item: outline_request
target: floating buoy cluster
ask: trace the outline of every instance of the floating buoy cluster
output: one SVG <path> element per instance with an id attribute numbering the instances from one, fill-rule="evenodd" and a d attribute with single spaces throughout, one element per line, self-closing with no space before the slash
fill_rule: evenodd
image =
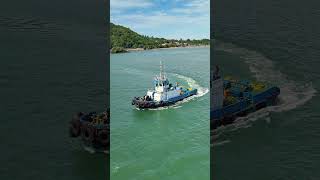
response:
<path id="1" fill-rule="evenodd" d="M 91 112 L 86 114 L 82 112 L 76 113 L 72 118 L 70 122 L 69 131 L 71 137 L 75 138 L 80 136 L 84 143 L 88 145 L 90 145 L 96 148 L 107 150 L 109 149 L 110 141 L 109 135 L 110 133 L 110 111 L 108 108 L 107 110 L 101 113 Z"/>

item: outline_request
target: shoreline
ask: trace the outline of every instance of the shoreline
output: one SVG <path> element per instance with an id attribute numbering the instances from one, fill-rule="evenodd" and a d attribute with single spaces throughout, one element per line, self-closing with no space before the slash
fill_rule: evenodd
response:
<path id="1" fill-rule="evenodd" d="M 142 51 L 157 50 L 166 49 L 170 49 L 185 48 L 197 48 L 210 47 L 210 45 L 194 45 L 192 46 L 187 46 L 183 47 L 183 46 L 176 47 L 172 47 L 156 48 L 151 49 L 137 48 L 127 48 L 123 49 L 127 52 L 112 53 L 110 49 L 111 54 L 127 53 L 131 52 Z"/>

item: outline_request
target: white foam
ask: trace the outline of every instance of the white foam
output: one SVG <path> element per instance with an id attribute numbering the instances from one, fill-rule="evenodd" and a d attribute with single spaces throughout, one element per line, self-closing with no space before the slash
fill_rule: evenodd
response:
<path id="1" fill-rule="evenodd" d="M 209 89 L 201 86 L 196 82 L 197 81 L 193 79 L 189 77 L 188 77 L 178 74 L 174 74 L 176 77 L 185 81 L 189 84 L 187 85 L 194 89 L 197 89 L 197 93 L 195 96 L 191 96 L 194 98 L 195 97 L 201 97 L 208 93 L 209 91 Z"/>
<path id="2" fill-rule="evenodd" d="M 90 146 L 83 145 L 84 150 L 90 153 L 91 154 L 100 153 L 109 154 L 109 151 L 107 150 L 97 150 L 94 148 Z"/>
<path id="3" fill-rule="evenodd" d="M 84 150 L 85 150 L 91 154 L 97 153 L 95 152 L 97 151 L 93 148 L 88 146 L 84 146 Z"/>
<path id="4" fill-rule="evenodd" d="M 225 140 L 221 141 L 218 141 L 213 143 L 211 146 L 222 146 L 222 145 L 232 142 L 229 140 Z"/>
<path id="5" fill-rule="evenodd" d="M 117 173 L 120 168 L 119 166 L 112 166 L 115 168 L 112 168 L 112 173 Z"/>
<path id="6" fill-rule="evenodd" d="M 165 106 L 165 107 L 151 108 L 147 109 L 150 110 L 165 110 L 169 108 L 169 106 Z"/>

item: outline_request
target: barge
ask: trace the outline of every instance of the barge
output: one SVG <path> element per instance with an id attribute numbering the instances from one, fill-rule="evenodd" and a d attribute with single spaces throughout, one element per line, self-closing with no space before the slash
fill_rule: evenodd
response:
<path id="1" fill-rule="evenodd" d="M 245 80 L 239 80 L 228 77 L 223 78 L 219 73 L 219 68 L 217 65 L 215 72 L 211 74 L 211 81 L 210 85 L 211 91 L 211 109 L 210 113 L 211 125 L 210 125 L 212 130 L 222 125 L 226 125 L 236 121 L 237 117 L 242 117 L 265 107 L 275 105 L 277 102 L 278 97 L 280 93 L 280 88 L 266 83 L 260 82 L 253 82 Z"/>

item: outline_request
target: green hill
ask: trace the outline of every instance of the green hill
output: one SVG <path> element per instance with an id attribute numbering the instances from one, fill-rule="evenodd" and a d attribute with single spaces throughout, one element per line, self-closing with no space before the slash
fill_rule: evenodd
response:
<path id="1" fill-rule="evenodd" d="M 139 34 L 126 27 L 120 25 L 116 25 L 112 23 L 110 23 L 111 33 L 111 52 L 113 53 L 126 52 L 126 49 L 135 48 L 151 49 L 158 48 L 178 47 L 191 46 L 207 45 L 211 44 L 209 39 L 195 40 L 191 40 L 189 39 L 185 40 L 179 39 L 181 40 L 170 39 L 158 38 L 150 37 L 142 35 Z"/>

